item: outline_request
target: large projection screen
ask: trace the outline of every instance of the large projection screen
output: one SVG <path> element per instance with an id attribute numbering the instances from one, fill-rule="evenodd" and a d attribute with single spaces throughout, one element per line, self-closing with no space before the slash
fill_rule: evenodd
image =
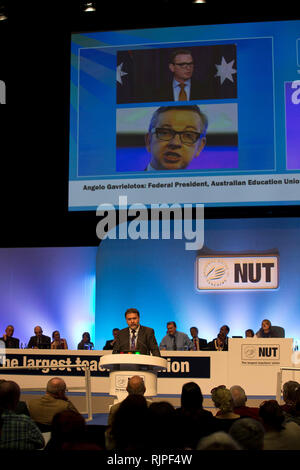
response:
<path id="1" fill-rule="evenodd" d="M 127 196 L 129 204 L 140 203 L 148 206 L 159 203 L 202 203 L 210 207 L 299 205 L 300 181 L 300 48 L 300 20 L 187 26 L 79 33 L 72 33 L 71 40 L 69 167 L 69 210 L 78 211 L 94 210 L 101 204 L 118 204 L 120 195 Z M 158 109 L 167 107 L 152 124 L 151 130 L 168 125 L 174 131 L 196 130 L 201 136 L 194 146 L 181 142 L 182 135 L 176 134 L 167 142 L 159 141 L 160 149 L 155 148 L 154 142 L 158 134 L 148 134 L 153 115 Z M 196 147 L 203 137 L 202 128 L 191 129 L 191 122 L 174 122 L 174 116 L 184 116 L 186 106 L 196 106 L 206 117 L 208 123 L 202 149 Z M 190 72 L 186 97 L 178 102 L 173 90 L 173 79 L 179 75 L 174 69 L 174 63 L 181 71 Z M 172 62 L 172 54 L 179 51 L 180 55 Z M 188 116 L 196 114 L 189 109 Z"/>

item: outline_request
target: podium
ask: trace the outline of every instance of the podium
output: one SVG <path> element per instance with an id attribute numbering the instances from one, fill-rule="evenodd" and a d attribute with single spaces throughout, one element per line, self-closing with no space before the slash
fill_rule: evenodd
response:
<path id="1" fill-rule="evenodd" d="M 153 396 L 157 395 L 157 372 L 167 370 L 167 360 L 163 358 L 149 355 L 131 354 L 110 354 L 101 357 L 100 364 L 102 368 L 110 371 L 110 387 L 109 394 L 117 397 L 114 403 L 121 401 L 128 396 L 126 389 L 129 378 L 135 375 L 143 377 L 146 389 L 145 396 Z"/>

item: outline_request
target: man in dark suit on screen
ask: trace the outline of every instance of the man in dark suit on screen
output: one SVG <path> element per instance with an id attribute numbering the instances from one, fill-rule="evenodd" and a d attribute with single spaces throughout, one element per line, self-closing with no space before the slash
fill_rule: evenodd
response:
<path id="1" fill-rule="evenodd" d="M 125 316 L 128 327 L 121 330 L 116 339 L 113 349 L 113 354 L 130 351 L 138 351 L 142 354 L 147 355 L 151 354 L 155 356 L 160 356 L 160 353 L 153 329 L 151 328 L 140 325 L 140 315 L 138 310 L 134 308 L 130 308 L 125 311 Z"/>
<path id="2" fill-rule="evenodd" d="M 171 73 L 171 80 L 167 83 L 160 83 L 159 87 L 154 94 L 155 98 L 154 101 L 186 101 L 204 99 L 208 99 L 214 97 L 212 87 L 213 85 L 211 80 L 204 80 L 199 77 L 194 77 L 194 71 L 195 65 L 193 56 L 191 50 L 185 49 L 179 49 L 173 50 L 169 58 L 168 68 Z"/>

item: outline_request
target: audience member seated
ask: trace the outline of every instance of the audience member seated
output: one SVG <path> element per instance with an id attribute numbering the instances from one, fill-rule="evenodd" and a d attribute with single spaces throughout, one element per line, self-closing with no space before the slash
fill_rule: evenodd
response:
<path id="1" fill-rule="evenodd" d="M 20 396 L 20 388 L 16 382 L 3 380 L 0 384 L 0 450 L 31 450 L 43 448 L 45 444 L 44 439 L 39 429 L 29 416 L 16 413 L 16 409 Z"/>
<path id="2" fill-rule="evenodd" d="M 228 345 L 226 345 L 224 335 L 221 333 L 219 333 L 217 337 L 207 344 L 207 347 L 204 349 L 211 351 L 227 351 L 228 349 Z"/>
<path id="3" fill-rule="evenodd" d="M 66 397 L 66 384 L 62 378 L 54 377 L 48 381 L 45 395 L 39 398 L 30 400 L 29 405 L 29 410 L 31 418 L 35 421 L 43 432 L 49 431 L 54 415 L 65 410 L 71 410 L 78 413 L 78 411 L 71 401 Z"/>
<path id="4" fill-rule="evenodd" d="M 283 384 L 283 397 L 284 405 L 281 405 L 282 410 L 287 413 L 289 413 L 291 408 L 295 406 L 296 397 L 296 393 L 299 388 L 300 388 L 300 384 L 296 381 L 288 381 Z"/>
<path id="5" fill-rule="evenodd" d="M 202 338 L 199 338 L 198 335 L 198 328 L 196 327 L 191 327 L 190 329 L 190 333 L 192 337 L 191 342 L 192 340 L 193 346 L 193 350 L 200 350 L 206 347 L 207 345 L 207 340 Z"/>
<path id="6" fill-rule="evenodd" d="M 36 326 L 34 329 L 35 336 L 31 337 L 28 343 L 27 348 L 42 349 L 50 349 L 51 343 L 51 338 L 47 336 L 42 334 L 43 332 L 42 328 L 40 326 Z"/>
<path id="7" fill-rule="evenodd" d="M 27 405 L 25 401 L 18 401 L 18 402 L 14 411 L 17 414 L 23 414 L 29 416 L 30 416 L 30 414 Z M 4 382 L 6 382 L 6 380 L 2 379 L 0 379 L 0 384 Z"/>
<path id="8" fill-rule="evenodd" d="M 264 429 L 262 425 L 259 421 L 246 417 L 248 418 L 241 419 L 234 422 L 230 428 L 229 434 L 240 446 L 244 450 L 263 450 L 264 440 Z"/>
<path id="9" fill-rule="evenodd" d="M 285 420 L 284 413 L 280 406 L 275 399 L 261 403 L 259 413 L 265 430 L 264 443 L 264 450 L 300 450 L 300 426 L 292 421 L 284 423 Z"/>
<path id="10" fill-rule="evenodd" d="M 242 450 L 236 441 L 227 433 L 223 431 L 219 431 L 211 434 L 209 436 L 202 438 L 199 442 L 197 446 L 197 450 L 203 450 L 207 451 L 222 450 L 226 451 L 237 450 Z"/>
<path id="11" fill-rule="evenodd" d="M 251 329 L 247 329 L 245 332 L 245 338 L 253 338 L 255 335 L 254 331 Z"/>
<path id="12" fill-rule="evenodd" d="M 279 337 L 279 335 L 277 331 L 272 327 L 271 322 L 270 320 L 266 319 L 264 319 L 261 324 L 261 328 L 257 331 L 255 336 L 259 338 L 268 338 Z"/>
<path id="13" fill-rule="evenodd" d="M 180 441 L 185 449 L 195 449 L 199 439 L 215 431 L 215 421 L 211 412 L 203 409 L 203 396 L 200 387 L 194 382 L 188 382 L 182 386 L 181 401 L 181 407 L 176 409 L 178 424 L 177 428 L 179 433 L 181 433 Z"/>
<path id="14" fill-rule="evenodd" d="M 89 435 L 87 431 L 87 428 L 84 417 L 79 413 L 72 410 L 66 410 L 54 415 L 51 428 L 51 437 L 46 446 L 45 447 L 45 451 L 82 450 L 104 450 L 101 446 L 89 441 Z"/>
<path id="15" fill-rule="evenodd" d="M 155 451 L 166 451 L 166 450 L 183 448 L 181 440 L 181 434 L 179 431 L 179 425 L 176 412 L 174 407 L 171 403 L 164 401 L 152 403 L 149 407 L 148 431 L 147 442 L 148 450 Z"/>
<path id="16" fill-rule="evenodd" d="M 2 341 L 5 343 L 5 347 L 8 348 L 19 348 L 19 339 L 13 337 L 14 332 L 14 328 L 12 325 L 8 325 L 5 330 L 5 334 L 0 338 L 0 341 Z"/>
<path id="17" fill-rule="evenodd" d="M 122 402 L 119 402 L 111 406 L 109 413 L 108 420 L 108 424 L 107 428 L 105 432 L 105 441 L 106 449 L 111 450 L 115 448 L 116 444 L 113 439 L 112 432 L 112 425 L 116 412 L 119 408 L 119 407 Z M 128 379 L 127 389 L 128 395 L 144 395 L 146 390 L 143 378 L 139 376 L 133 376 Z M 146 400 L 148 407 L 152 403 L 151 400 Z"/>
<path id="18" fill-rule="evenodd" d="M 233 402 L 230 390 L 222 387 L 216 387 L 211 390 L 211 397 L 215 407 L 219 409 L 219 413 L 214 417 L 216 426 L 218 431 L 223 431 L 228 432 L 232 424 L 238 419 L 240 419 L 240 415 L 234 413 L 233 408 Z"/>
<path id="19" fill-rule="evenodd" d="M 77 349 L 82 350 L 90 350 L 94 349 L 94 345 L 91 341 L 90 335 L 89 332 L 84 332 L 82 335 L 82 339 L 80 343 L 78 345 Z"/>
<path id="20" fill-rule="evenodd" d="M 231 396 L 232 396 L 234 409 L 233 408 L 234 413 L 239 414 L 237 415 L 243 416 L 250 417 L 259 421 L 260 421 L 259 412 L 259 408 L 257 407 L 250 407 L 246 406 L 247 398 L 245 391 L 243 388 L 237 385 L 235 385 L 230 388 Z"/>
<path id="21" fill-rule="evenodd" d="M 113 335 L 113 339 L 109 340 L 107 340 L 103 348 L 103 350 L 112 350 L 116 341 L 117 336 L 120 330 L 119 328 L 114 328 L 112 331 Z"/>
<path id="22" fill-rule="evenodd" d="M 66 339 L 60 337 L 60 332 L 57 330 L 56 330 L 52 333 L 52 337 L 53 341 L 51 343 L 51 349 L 63 349 L 67 350 L 68 348 L 67 342 Z"/>
<path id="23" fill-rule="evenodd" d="M 294 395 L 294 402 L 286 413 L 284 410 L 285 418 L 285 422 L 293 421 L 300 426 L 300 386 L 298 386 L 298 387 L 294 392 L 293 397 Z"/>
<path id="24" fill-rule="evenodd" d="M 138 395 L 144 395 L 146 390 L 143 378 L 139 376 L 132 376 L 132 377 L 128 379 L 127 387 L 126 389 L 129 395 L 135 394 Z M 119 402 L 111 406 L 108 418 L 108 426 L 111 427 L 114 417 L 115 414 L 119 407 L 121 403 L 122 402 Z M 149 399 L 147 402 L 148 406 L 152 403 Z"/>
<path id="25" fill-rule="evenodd" d="M 173 321 L 167 322 L 167 334 L 161 341 L 159 347 L 160 350 L 166 350 L 170 351 L 181 350 L 193 350 L 193 344 L 186 334 L 182 332 L 177 331 L 177 324 Z"/>
<path id="26" fill-rule="evenodd" d="M 115 444 L 115 448 L 119 451 L 128 451 L 130 452 L 135 451 L 140 452 L 146 448 L 147 440 L 148 422 L 148 406 L 145 397 L 141 395 L 134 395 L 129 395 L 126 399 L 121 402 L 119 407 L 115 414 L 112 424 L 112 437 Z"/>

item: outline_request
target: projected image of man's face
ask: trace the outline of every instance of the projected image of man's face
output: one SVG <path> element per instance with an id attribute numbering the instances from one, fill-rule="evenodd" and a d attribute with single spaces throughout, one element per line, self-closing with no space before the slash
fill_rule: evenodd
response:
<path id="1" fill-rule="evenodd" d="M 175 131 L 181 133 L 181 135 L 177 133 L 172 137 L 167 135 L 166 137 L 157 135 L 157 131 L 146 135 L 146 146 L 148 151 L 151 155 L 151 166 L 156 169 L 164 170 L 170 170 L 183 169 L 188 166 L 192 159 L 199 156 L 205 145 L 205 137 L 199 137 L 194 143 L 190 142 L 182 132 L 195 136 L 203 131 L 203 124 L 199 115 L 192 111 L 186 110 L 179 110 L 177 109 L 164 112 L 159 115 L 155 129 Z"/>

